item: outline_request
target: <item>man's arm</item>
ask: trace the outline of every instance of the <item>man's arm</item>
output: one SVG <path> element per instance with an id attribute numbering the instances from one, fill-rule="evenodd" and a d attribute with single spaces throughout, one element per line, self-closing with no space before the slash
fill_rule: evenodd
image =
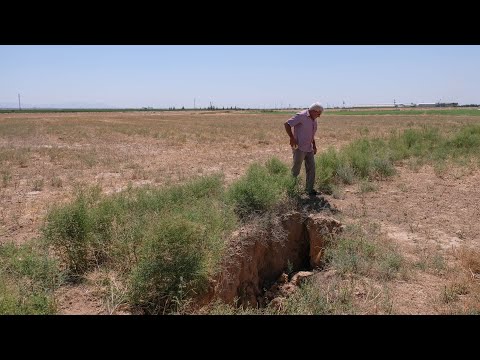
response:
<path id="1" fill-rule="evenodd" d="M 296 140 L 292 132 L 291 127 L 288 123 L 289 122 L 285 122 L 284 125 L 286 131 L 290 138 L 290 145 L 293 149 L 294 148 L 298 145 Z"/>
<path id="2" fill-rule="evenodd" d="M 316 143 L 315 144 L 315 139 L 312 140 L 313 148 L 314 156 L 317 152 Z"/>

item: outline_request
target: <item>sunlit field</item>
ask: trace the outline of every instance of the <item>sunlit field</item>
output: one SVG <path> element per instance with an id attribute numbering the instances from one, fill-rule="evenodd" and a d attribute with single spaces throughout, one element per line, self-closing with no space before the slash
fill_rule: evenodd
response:
<path id="1" fill-rule="evenodd" d="M 349 181 L 349 171 L 335 175 L 340 180 L 323 188 L 318 172 L 316 186 L 339 211 L 337 218 L 349 226 L 344 248 L 331 249 L 330 255 L 339 277 L 335 279 L 336 289 L 343 289 L 348 308 L 337 303 L 316 307 L 311 304 L 319 296 L 312 282 L 282 310 L 288 313 L 335 313 L 466 313 L 480 311 L 479 272 L 473 251 L 480 250 L 480 225 L 479 152 L 475 136 L 476 127 L 480 126 L 480 110 L 469 108 L 465 109 L 406 110 L 327 110 L 318 120 L 316 143 L 318 148 L 317 161 L 328 151 L 342 151 L 358 140 L 387 139 L 404 134 L 406 130 L 429 132 L 445 140 L 458 156 L 429 157 L 419 152 L 395 160 L 392 171 L 380 176 L 359 177 Z M 12 246 L 29 246 L 46 233 L 42 230 L 49 213 L 76 200 L 80 190 L 93 188 L 107 198 L 131 189 L 147 187 L 170 188 L 205 176 L 218 175 L 217 185 L 227 189 L 242 178 L 253 164 L 264 164 L 274 156 L 289 168 L 292 156 L 284 124 L 296 111 L 172 111 L 0 113 L 0 243 L 3 247 L 1 256 L 16 256 Z M 56 300 L 45 297 L 38 306 L 33 303 L 24 308 L 26 313 L 52 313 L 114 313 L 119 310 L 106 301 L 98 279 L 85 276 L 80 285 L 58 285 Z M 377 241 L 374 252 L 394 254 L 371 267 L 367 263 L 369 250 L 352 244 L 353 239 Z M 85 304 L 75 309 L 67 304 L 68 292 L 90 287 L 97 289 L 92 298 L 79 297 Z M 53 263 L 43 264 L 42 281 L 49 284 L 66 284 L 49 273 Z M 0 277 L 0 292 L 13 286 L 6 277 L 10 267 L 0 262 Z M 13 313 L 15 298 L 0 303 L 0 313 Z M 358 284 L 348 288 L 340 274 L 355 273 Z M 349 246 L 360 254 L 358 260 L 346 259 Z M 383 266 L 395 268 L 395 275 L 377 270 Z M 471 136 L 458 137 L 463 129 L 472 129 Z M 228 232 L 236 226 L 232 216 L 229 221 Z M 20 250 L 33 258 L 31 247 Z M 359 261 L 356 268 L 349 267 L 349 261 Z M 210 208 L 218 205 L 201 203 Z M 388 247 L 382 239 L 390 239 Z M 469 148 L 465 154 L 458 149 Z M 322 289 L 324 295 L 332 289 Z M 317 163 L 319 171 L 324 165 Z"/>

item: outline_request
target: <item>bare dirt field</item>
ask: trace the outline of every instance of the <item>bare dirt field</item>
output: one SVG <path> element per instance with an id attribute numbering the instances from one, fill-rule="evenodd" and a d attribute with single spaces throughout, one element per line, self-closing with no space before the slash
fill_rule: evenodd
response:
<path id="1" fill-rule="evenodd" d="M 0 114 L 0 243 L 13 242 L 20 244 L 38 236 L 46 214 L 50 208 L 74 198 L 76 188 L 87 185 L 99 185 L 104 193 L 117 192 L 130 185 L 139 186 L 147 184 L 166 185 L 217 172 L 223 173 L 227 184 L 240 177 L 253 162 L 263 162 L 273 155 L 290 165 L 291 152 L 283 124 L 292 114 L 288 113 L 197 111 L 193 112 L 151 112 Z M 388 309 L 368 310 L 368 313 L 433 314 L 480 310 L 480 279 L 461 265 L 468 249 L 480 250 L 480 170 L 476 167 L 457 167 L 442 169 L 405 162 L 397 166 L 397 174 L 388 180 L 375 182 L 376 191 L 362 192 L 357 185 L 347 186 L 334 195 L 325 195 L 329 202 L 340 210 L 338 217 L 344 223 L 374 224 L 381 234 L 397 244 L 406 258 L 425 264 L 404 280 L 395 280 L 388 285 Z M 398 115 L 350 116 L 327 114 L 319 118 L 316 140 L 319 153 L 331 146 L 338 148 L 362 136 L 387 136 L 393 131 L 430 125 L 448 133 L 463 125 L 480 123 L 480 117 L 432 115 Z M 62 288 L 58 295 L 61 313 L 104 314 L 112 312 L 95 296 L 95 288 L 87 284 Z M 371 299 L 359 288 L 358 297 L 367 304 Z M 459 271 L 446 271 L 449 266 Z"/>

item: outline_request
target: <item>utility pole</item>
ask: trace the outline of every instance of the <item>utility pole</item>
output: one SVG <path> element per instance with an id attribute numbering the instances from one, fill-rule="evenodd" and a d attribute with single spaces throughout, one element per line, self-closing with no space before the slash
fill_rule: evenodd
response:
<path id="1" fill-rule="evenodd" d="M 18 94 L 19 108 L 20 111 L 21 109 L 20 96 L 20 94 Z"/>

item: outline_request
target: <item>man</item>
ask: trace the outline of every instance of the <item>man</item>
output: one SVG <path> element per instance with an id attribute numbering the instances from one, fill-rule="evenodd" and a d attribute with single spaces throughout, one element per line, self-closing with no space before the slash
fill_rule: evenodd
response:
<path id="1" fill-rule="evenodd" d="M 284 123 L 285 129 L 290 138 L 290 144 L 292 148 L 293 158 L 292 174 L 295 178 L 299 175 L 301 167 L 303 161 L 305 161 L 306 177 L 306 192 L 311 196 L 318 194 L 314 189 L 315 173 L 315 167 L 314 156 L 317 152 L 314 136 L 317 130 L 317 123 L 316 119 L 323 113 L 324 109 L 320 103 L 314 103 L 306 110 L 299 112 Z M 294 129 L 294 133 L 292 133 L 292 126 Z"/>

